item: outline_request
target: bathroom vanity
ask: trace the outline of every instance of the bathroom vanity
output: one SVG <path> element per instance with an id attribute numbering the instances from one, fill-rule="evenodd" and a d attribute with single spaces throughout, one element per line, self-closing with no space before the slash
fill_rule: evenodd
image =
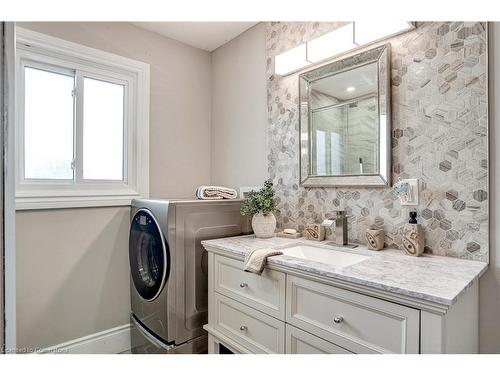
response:
<path id="1" fill-rule="evenodd" d="M 209 302 L 208 324 L 204 328 L 209 332 L 209 353 L 221 353 L 221 348 L 236 353 L 342 353 L 478 353 L 478 280 L 487 268 L 487 263 L 429 255 L 417 258 L 407 256 L 398 250 L 369 251 L 363 246 L 353 249 L 338 248 L 327 243 L 278 238 L 256 239 L 253 235 L 203 241 L 203 245 L 208 252 Z M 282 249 L 284 255 L 269 258 L 264 272 L 260 275 L 242 271 L 245 253 L 256 248 Z"/>

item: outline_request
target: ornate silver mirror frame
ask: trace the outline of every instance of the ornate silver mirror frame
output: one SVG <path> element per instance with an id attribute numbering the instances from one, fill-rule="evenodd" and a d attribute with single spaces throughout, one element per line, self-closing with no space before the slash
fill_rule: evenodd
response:
<path id="1" fill-rule="evenodd" d="M 300 74 L 299 78 L 300 148 L 300 185 L 308 187 L 382 186 L 388 186 L 390 182 L 391 170 L 391 116 L 390 105 L 391 101 L 390 92 L 390 44 L 386 44 L 360 53 L 319 67 L 315 69 Z M 376 64 L 377 70 L 376 85 L 377 89 L 376 96 L 378 104 L 376 120 L 378 127 L 377 143 L 378 147 L 377 164 L 373 174 L 351 174 L 323 175 L 313 174 L 311 102 L 311 87 L 314 82 L 345 72 L 351 72 L 369 64 Z"/>

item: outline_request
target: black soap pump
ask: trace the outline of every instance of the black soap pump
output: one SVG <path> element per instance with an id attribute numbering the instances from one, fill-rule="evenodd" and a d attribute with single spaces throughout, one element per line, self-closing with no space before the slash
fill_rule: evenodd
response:
<path id="1" fill-rule="evenodd" d="M 417 219 L 416 221 L 417 213 L 416 211 L 410 211 L 409 214 L 409 224 L 417 224 Z"/>

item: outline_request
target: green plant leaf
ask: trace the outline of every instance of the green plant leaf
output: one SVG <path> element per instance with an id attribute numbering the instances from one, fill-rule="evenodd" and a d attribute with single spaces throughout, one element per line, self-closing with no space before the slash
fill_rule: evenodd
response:
<path id="1" fill-rule="evenodd" d="M 259 213 L 261 213 L 266 216 L 271 212 L 275 210 L 276 204 L 274 200 L 275 192 L 272 181 L 270 180 L 266 180 L 263 187 L 257 192 L 253 191 L 249 192 L 242 206 L 240 211 L 242 215 L 253 215 Z"/>

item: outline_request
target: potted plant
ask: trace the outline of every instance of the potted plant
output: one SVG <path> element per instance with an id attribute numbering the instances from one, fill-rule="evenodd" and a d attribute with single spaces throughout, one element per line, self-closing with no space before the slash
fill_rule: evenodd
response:
<path id="1" fill-rule="evenodd" d="M 253 191 L 249 192 L 242 206 L 240 211 L 242 215 L 253 215 L 252 220 L 252 228 L 257 238 L 268 238 L 273 237 L 276 227 L 276 219 L 273 212 L 276 207 L 276 204 L 274 200 L 275 191 L 273 188 L 273 184 L 270 179 L 264 182 L 264 187 L 257 192 Z"/>

